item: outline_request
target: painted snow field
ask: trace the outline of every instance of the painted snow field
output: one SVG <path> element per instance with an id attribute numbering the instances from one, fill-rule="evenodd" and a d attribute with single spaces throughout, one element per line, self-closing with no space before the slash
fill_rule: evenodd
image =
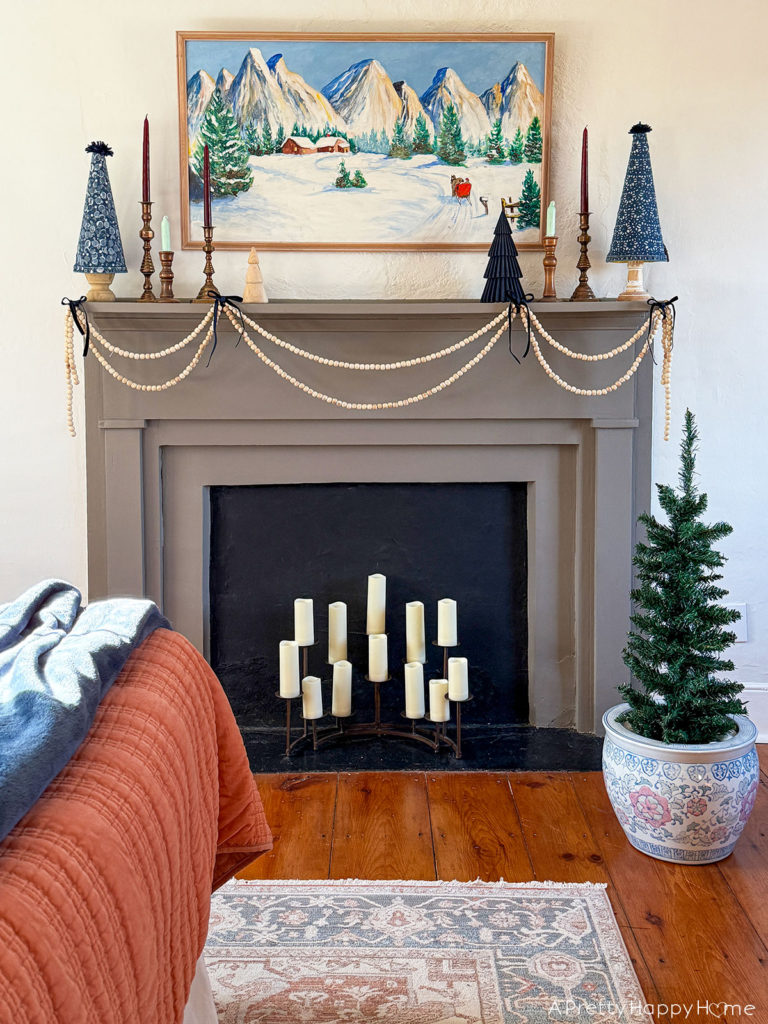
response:
<path id="1" fill-rule="evenodd" d="M 233 197 L 214 199 L 212 207 L 216 241 L 311 244 L 418 243 L 490 243 L 502 196 L 517 201 L 529 166 L 539 181 L 541 165 L 511 164 L 492 165 L 482 158 L 469 158 L 464 166 L 454 167 L 440 162 L 434 155 L 415 155 L 406 161 L 370 153 L 345 154 L 332 153 L 303 155 L 278 154 L 250 158 L 254 181 L 250 190 Z M 337 189 L 334 184 L 342 158 L 351 175 L 359 169 L 368 183 L 366 188 Z M 460 202 L 451 195 L 451 175 L 471 179 L 471 198 Z M 191 203 L 192 238 L 202 241 L 202 204 Z M 514 232 L 516 242 L 538 242 L 539 230 L 530 228 Z M 488 215 L 479 200 L 480 195 L 488 199 Z"/>

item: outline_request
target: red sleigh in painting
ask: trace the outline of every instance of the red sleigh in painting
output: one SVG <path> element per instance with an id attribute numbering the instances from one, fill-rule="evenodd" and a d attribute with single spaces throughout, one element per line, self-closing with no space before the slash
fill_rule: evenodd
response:
<path id="1" fill-rule="evenodd" d="M 471 181 L 467 178 L 461 178 L 451 174 L 451 194 L 460 203 L 464 200 L 469 201 L 472 188 Z"/>

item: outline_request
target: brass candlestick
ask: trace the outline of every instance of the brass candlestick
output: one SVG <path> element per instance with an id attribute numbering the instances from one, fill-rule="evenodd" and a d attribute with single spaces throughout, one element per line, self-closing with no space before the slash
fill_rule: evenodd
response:
<path id="1" fill-rule="evenodd" d="M 202 247 L 206 256 L 204 269 L 205 279 L 204 283 L 197 296 L 193 301 L 200 303 L 213 303 L 213 298 L 207 293 L 212 292 L 218 294 L 218 290 L 213 281 L 213 276 L 214 270 L 212 262 L 211 255 L 215 250 L 212 241 L 214 229 L 212 225 L 203 228 L 204 242 Z"/>
<path id="2" fill-rule="evenodd" d="M 556 301 L 557 297 L 555 283 L 555 273 L 557 262 L 555 251 L 558 240 L 558 236 L 545 236 L 544 240 L 545 252 L 543 263 L 545 277 L 543 293 L 540 301 Z"/>
<path id="3" fill-rule="evenodd" d="M 591 265 L 588 256 L 588 247 L 591 237 L 588 232 L 590 212 L 580 212 L 579 217 L 580 233 L 578 237 L 581 251 L 577 266 L 580 271 L 579 282 L 571 297 L 571 301 L 582 301 L 595 300 L 595 296 L 588 281 L 588 270 Z"/>
<path id="4" fill-rule="evenodd" d="M 173 283 L 174 275 L 172 270 L 172 266 L 174 255 L 174 251 L 160 251 L 159 255 L 162 267 L 159 276 L 161 283 L 161 289 L 159 301 L 170 302 L 174 302 L 179 301 L 174 297 L 173 290 Z"/>
<path id="5" fill-rule="evenodd" d="M 140 269 L 144 279 L 143 291 L 139 301 L 157 301 L 152 289 L 151 277 L 154 272 L 154 267 L 151 254 L 151 241 L 154 237 L 154 233 L 151 227 L 151 201 L 141 201 L 141 206 L 143 227 L 138 234 L 143 242 L 144 253 Z"/>

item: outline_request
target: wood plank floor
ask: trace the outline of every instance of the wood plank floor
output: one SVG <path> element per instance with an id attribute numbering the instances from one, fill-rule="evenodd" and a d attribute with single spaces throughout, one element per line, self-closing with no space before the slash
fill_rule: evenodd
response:
<path id="1" fill-rule="evenodd" d="M 653 860 L 634 850 L 627 842 L 608 802 L 600 773 L 358 773 L 256 776 L 275 839 L 273 851 L 254 862 L 240 878 L 327 878 L 587 881 L 604 882 L 647 1001 L 656 1004 L 724 1003 L 756 1006 L 751 1019 L 768 1024 L 768 748 L 760 747 L 761 785 L 754 813 L 733 855 L 719 865 L 680 867 Z M 734 1018 L 715 1009 L 708 1013 L 693 1011 L 687 1019 L 715 1021 Z"/>

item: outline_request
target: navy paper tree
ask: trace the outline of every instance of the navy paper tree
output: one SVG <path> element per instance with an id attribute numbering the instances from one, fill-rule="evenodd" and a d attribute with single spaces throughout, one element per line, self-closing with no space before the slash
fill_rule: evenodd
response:
<path id="1" fill-rule="evenodd" d="M 494 239 L 488 251 L 489 260 L 484 275 L 486 282 L 480 301 L 489 303 L 510 302 L 516 306 L 526 303 L 526 296 L 521 285 L 522 273 L 517 257 L 518 253 L 512 236 L 511 227 L 503 207 L 494 230 Z"/>
<path id="2" fill-rule="evenodd" d="M 642 263 L 668 261 L 668 254 L 662 238 L 647 136 L 651 129 L 647 124 L 637 123 L 631 129 L 632 145 L 616 222 L 609 252 L 605 259 L 609 262 L 624 262 L 629 264 L 627 287 L 620 299 L 638 299 L 649 298 L 643 287 L 642 274 Z"/>
<path id="3" fill-rule="evenodd" d="M 94 141 L 84 150 L 91 155 L 91 165 L 88 180 L 81 228 L 74 270 L 85 274 L 92 287 L 87 297 L 90 301 L 113 301 L 115 297 L 109 286 L 115 273 L 126 273 L 126 267 L 118 224 L 105 157 L 113 155 L 112 149 L 103 141 Z"/>

